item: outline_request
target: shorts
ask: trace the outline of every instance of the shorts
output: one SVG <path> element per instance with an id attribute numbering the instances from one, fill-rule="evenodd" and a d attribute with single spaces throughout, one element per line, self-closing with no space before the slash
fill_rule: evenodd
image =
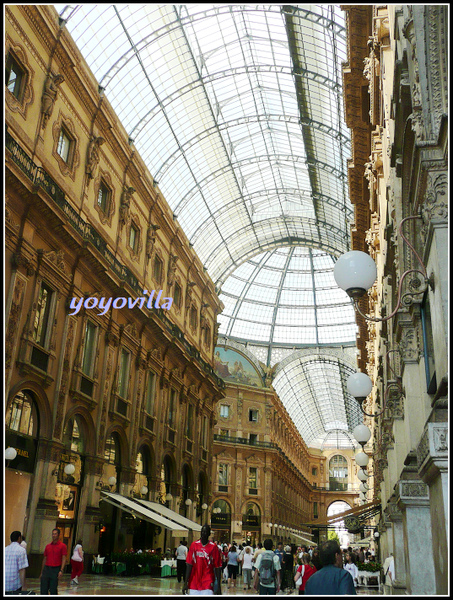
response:
<path id="1" fill-rule="evenodd" d="M 238 565 L 228 565 L 228 578 L 231 578 L 236 579 L 238 571 Z"/>

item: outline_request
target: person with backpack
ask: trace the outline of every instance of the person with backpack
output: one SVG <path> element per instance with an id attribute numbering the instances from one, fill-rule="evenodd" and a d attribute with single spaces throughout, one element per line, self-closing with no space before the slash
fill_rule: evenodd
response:
<path id="1" fill-rule="evenodd" d="M 264 541 L 264 551 L 257 558 L 255 563 L 254 588 L 258 591 L 260 595 L 276 595 L 280 590 L 281 585 L 280 574 L 281 567 L 279 557 L 272 551 L 273 545 L 273 540 L 269 538 Z"/>

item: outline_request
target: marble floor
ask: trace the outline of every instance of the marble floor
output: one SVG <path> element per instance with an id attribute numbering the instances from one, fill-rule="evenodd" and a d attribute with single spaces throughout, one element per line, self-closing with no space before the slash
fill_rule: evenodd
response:
<path id="1" fill-rule="evenodd" d="M 70 586 L 70 575 L 63 575 L 59 585 L 59 595 L 88 596 L 92 595 L 107 596 L 117 595 L 122 596 L 140 596 L 181 595 L 182 584 L 178 583 L 176 577 L 162 578 L 152 578 L 147 576 L 131 577 L 112 576 L 89 574 L 82 574 L 79 586 Z M 254 590 L 244 590 L 240 577 L 236 588 L 228 589 L 227 585 L 222 586 L 222 595 L 258 595 Z M 379 595 L 377 588 L 358 587 L 357 591 L 358 595 Z M 27 582 L 27 588 L 39 594 L 39 579 L 29 578 Z M 278 595 L 289 595 L 284 592 Z"/>

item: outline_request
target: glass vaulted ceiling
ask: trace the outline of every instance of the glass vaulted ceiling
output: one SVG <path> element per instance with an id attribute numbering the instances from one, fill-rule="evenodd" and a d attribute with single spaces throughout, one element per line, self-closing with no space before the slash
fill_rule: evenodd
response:
<path id="1" fill-rule="evenodd" d="M 343 117 L 341 63 L 346 60 L 344 15 L 338 5 L 252 5 L 86 4 L 55 6 L 130 137 L 219 290 L 229 276 L 248 259 L 261 260 L 266 251 L 277 260 L 281 256 L 269 251 L 284 246 L 298 246 L 338 256 L 349 249 L 349 225 L 354 215 L 346 192 L 346 157 L 350 155 L 350 141 Z M 256 298 L 256 312 L 271 310 L 278 321 L 271 321 L 270 343 L 287 335 L 286 344 L 295 345 L 287 326 L 291 308 L 265 305 L 267 300 Z M 321 325 L 323 310 L 319 294 L 310 306 L 304 299 L 306 334 L 317 318 L 317 342 L 322 343 Z M 281 299 L 295 291 L 297 286 L 285 288 L 286 278 L 291 278 L 291 269 L 287 268 L 284 280 L 274 286 Z M 349 319 L 343 297 L 337 302 L 344 327 Z M 296 260 L 297 248 L 286 250 L 288 261 Z M 320 255 L 309 252 L 313 266 Z M 355 334 L 345 331 L 345 342 Z M 245 311 L 245 298 L 238 309 Z M 308 290 L 301 286 L 302 299 Z"/>

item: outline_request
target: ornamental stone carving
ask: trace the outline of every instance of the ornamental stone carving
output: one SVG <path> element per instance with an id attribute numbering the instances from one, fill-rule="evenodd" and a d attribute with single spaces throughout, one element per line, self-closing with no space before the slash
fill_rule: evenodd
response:
<path id="1" fill-rule="evenodd" d="M 156 238 L 156 231 L 160 229 L 160 227 L 151 223 L 150 224 L 147 231 L 146 248 L 146 255 L 148 262 L 152 256 Z"/>
<path id="2" fill-rule="evenodd" d="M 130 214 L 130 204 L 132 196 L 135 191 L 134 187 L 130 187 L 124 186 L 121 198 L 119 212 L 119 216 L 120 226 L 127 224 L 129 222 Z"/>
<path id="3" fill-rule="evenodd" d="M 399 480 L 399 496 L 401 501 L 413 499 L 428 500 L 429 498 L 429 488 L 424 482 L 420 481 L 404 481 Z"/>
<path id="4" fill-rule="evenodd" d="M 431 173 L 428 178 L 427 187 L 426 198 L 421 208 L 421 214 L 423 222 L 423 226 L 421 232 L 423 243 L 425 243 L 430 222 L 434 220 L 448 220 L 448 178 L 446 173 Z"/>
<path id="5" fill-rule="evenodd" d="M 98 137 L 93 136 L 89 144 L 87 154 L 87 160 L 86 164 L 85 171 L 88 177 L 88 182 L 95 177 L 96 169 L 99 162 L 100 156 L 100 147 L 104 142 L 104 138 Z"/>
<path id="6" fill-rule="evenodd" d="M 48 121 L 52 114 L 58 93 L 59 87 L 64 80 L 64 77 L 60 74 L 49 74 L 45 83 L 41 104 L 42 123 L 41 124 L 42 129 L 45 129 Z"/>
<path id="7" fill-rule="evenodd" d="M 420 345 L 419 343 L 416 329 L 412 327 L 404 327 L 401 340 L 399 343 L 399 346 L 401 357 L 404 363 L 411 363 L 418 362 L 420 355 Z"/>

